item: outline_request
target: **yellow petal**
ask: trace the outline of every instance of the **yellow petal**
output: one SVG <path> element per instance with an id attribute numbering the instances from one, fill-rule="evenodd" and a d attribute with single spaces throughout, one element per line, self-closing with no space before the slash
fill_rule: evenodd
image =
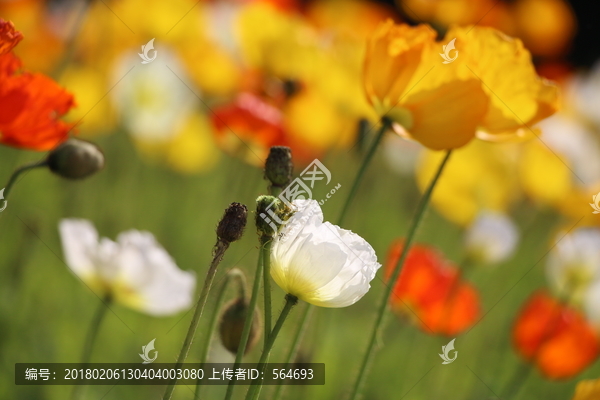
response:
<path id="1" fill-rule="evenodd" d="M 449 82 L 435 89 L 420 91 L 413 95 L 409 95 L 407 101 L 402 106 L 410 110 L 412 118 L 412 126 L 406 127 L 410 136 L 430 149 L 437 150 L 456 148 L 465 145 L 474 137 L 478 126 L 488 107 L 488 99 L 481 87 L 480 82 L 474 79 L 466 82 L 460 81 Z"/>

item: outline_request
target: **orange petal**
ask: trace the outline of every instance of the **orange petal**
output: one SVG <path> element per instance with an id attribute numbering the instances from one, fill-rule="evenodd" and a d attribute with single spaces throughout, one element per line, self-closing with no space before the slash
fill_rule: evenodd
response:
<path id="1" fill-rule="evenodd" d="M 22 40 L 23 36 L 20 32 L 16 31 L 14 26 L 12 22 L 4 20 L 0 18 L 0 56 L 5 54 L 12 50 L 18 43 Z"/>

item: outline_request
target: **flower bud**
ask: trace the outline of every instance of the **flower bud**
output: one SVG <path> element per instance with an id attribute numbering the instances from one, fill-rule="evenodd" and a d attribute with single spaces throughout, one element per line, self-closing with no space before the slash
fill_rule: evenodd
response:
<path id="1" fill-rule="evenodd" d="M 260 236 L 266 236 L 271 237 L 275 235 L 279 229 L 291 215 L 291 210 L 280 199 L 273 196 L 262 195 L 257 198 L 257 208 L 255 220 L 257 230 Z"/>
<path id="2" fill-rule="evenodd" d="M 217 227 L 216 233 L 220 241 L 230 243 L 239 240 L 242 236 L 247 220 L 247 215 L 248 211 L 246 206 L 240 203 L 234 202 L 233 201 L 225 211 L 223 216 Z"/>
<path id="3" fill-rule="evenodd" d="M 74 138 L 70 138 L 51 151 L 47 159 L 48 166 L 51 171 L 65 178 L 72 179 L 80 179 L 85 178 L 101 170 L 104 166 L 104 155 L 101 149 L 96 145 L 90 142 L 83 140 Z"/>
<path id="4" fill-rule="evenodd" d="M 219 332 L 222 344 L 229 351 L 236 355 L 242 335 L 246 316 L 249 312 L 249 304 L 245 299 L 240 297 L 231 301 L 226 306 L 221 317 L 219 328 Z M 244 355 L 254 347 L 261 335 L 260 316 L 257 310 L 254 310 L 254 315 Z"/>
<path id="5" fill-rule="evenodd" d="M 271 148 L 265 164 L 265 177 L 271 182 L 272 186 L 282 188 L 288 185 L 292 179 L 292 175 L 293 169 L 291 149 L 289 147 L 281 146 L 273 146 Z"/>

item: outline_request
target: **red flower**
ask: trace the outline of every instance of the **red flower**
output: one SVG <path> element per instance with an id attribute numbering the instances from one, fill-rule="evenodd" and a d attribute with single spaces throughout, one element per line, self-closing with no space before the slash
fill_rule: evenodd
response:
<path id="1" fill-rule="evenodd" d="M 477 319 L 480 313 L 479 296 L 477 291 L 473 285 L 461 281 L 458 269 L 432 248 L 417 245 L 411 248 L 398 280 L 395 285 L 391 302 L 393 309 L 400 314 L 414 317 L 422 329 L 434 333 L 444 334 L 449 336 L 457 334 L 471 326 Z M 386 267 L 386 275 L 389 279 L 403 249 L 403 241 L 397 241 L 391 247 L 388 255 Z"/>
<path id="2" fill-rule="evenodd" d="M 21 33 L 15 30 L 13 23 L 9 21 L 5 21 L 0 18 L 0 55 L 6 54 L 14 48 L 23 37 Z"/>
<path id="3" fill-rule="evenodd" d="M 41 74 L 25 72 L 18 72 L 21 67 L 21 62 L 10 50 L 21 40 L 22 35 L 14 30 L 13 24 L 0 19 L 0 143 L 15 147 L 36 150 L 50 150 L 66 139 L 73 125 L 59 120 L 61 116 L 67 113 L 74 104 L 73 96 L 49 78 Z"/>
<path id="4" fill-rule="evenodd" d="M 566 305 L 562 304 L 544 291 L 539 291 L 531 296 L 522 309 L 516 320 L 513 332 L 513 342 L 519 353 L 527 360 L 535 363 L 540 370 L 548 377 L 554 379 L 560 379 L 569 378 L 579 373 L 594 361 L 598 355 L 599 349 L 599 339 L 596 333 L 579 311 Z"/>
<path id="5" fill-rule="evenodd" d="M 296 161 L 304 162 L 311 161 L 314 156 L 304 145 L 290 139 L 283 127 L 282 115 L 279 109 L 265 102 L 255 95 L 248 93 L 241 93 L 233 103 L 215 108 L 212 117 L 212 122 L 216 132 L 217 143 L 223 150 L 232 155 L 240 157 L 251 164 L 264 165 L 270 147 L 279 145 L 291 147 Z"/>

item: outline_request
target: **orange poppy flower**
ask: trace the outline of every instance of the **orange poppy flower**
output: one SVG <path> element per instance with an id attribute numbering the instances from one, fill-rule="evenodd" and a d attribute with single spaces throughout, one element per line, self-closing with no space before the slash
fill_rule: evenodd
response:
<path id="1" fill-rule="evenodd" d="M 391 304 L 394 311 L 402 315 L 413 317 L 423 330 L 438 334 L 455 335 L 470 327 L 477 319 L 480 314 L 480 306 L 479 295 L 476 289 L 472 284 L 461 281 L 458 268 L 445 259 L 434 249 L 424 246 L 417 245 L 412 247 L 406 260 L 398 280 L 395 284 Z M 389 279 L 403 249 L 403 241 L 397 241 L 391 247 L 388 255 L 386 267 L 386 277 Z"/>
<path id="2" fill-rule="evenodd" d="M 218 145 L 226 152 L 232 155 L 240 157 L 250 164 L 263 165 L 271 146 L 287 146 L 291 148 L 295 159 L 301 163 L 311 161 L 316 155 L 303 144 L 291 139 L 283 127 L 283 115 L 279 109 L 265 102 L 261 98 L 249 93 L 241 93 L 234 102 L 213 109 L 213 113 L 211 117 L 214 128 Z"/>
<path id="3" fill-rule="evenodd" d="M 543 374 L 552 379 L 560 379 L 569 378 L 579 373 L 594 361 L 598 355 L 600 349 L 599 337 L 580 312 L 574 308 L 564 305 L 544 291 L 540 291 L 533 294 L 526 303 L 517 318 L 513 331 L 513 342 L 519 353 L 526 359 L 536 364 Z"/>
<path id="4" fill-rule="evenodd" d="M 73 125 L 62 122 L 58 118 L 67 113 L 70 108 L 74 106 L 73 96 L 59 86 L 50 78 L 38 73 L 19 72 L 22 63 L 11 51 L 23 36 L 14 30 L 13 24 L 0 19 L 0 143 L 15 147 L 36 150 L 50 150 L 68 137 L 68 133 Z"/>

